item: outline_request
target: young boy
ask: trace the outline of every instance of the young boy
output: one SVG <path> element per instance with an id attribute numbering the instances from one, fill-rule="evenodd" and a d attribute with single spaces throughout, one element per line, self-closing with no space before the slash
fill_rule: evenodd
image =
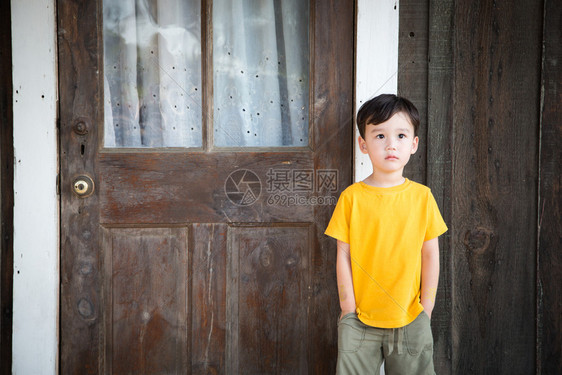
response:
<path id="1" fill-rule="evenodd" d="M 364 103 L 356 116 L 360 135 L 358 141 L 361 152 L 368 154 L 374 172 L 363 181 L 353 184 L 342 192 L 325 234 L 337 239 L 337 279 L 341 310 L 338 326 L 338 351 L 337 374 L 378 374 L 384 359 L 386 374 L 434 374 L 433 359 L 433 342 L 430 320 L 435 301 L 439 271 L 438 236 L 444 233 L 447 229 L 430 189 L 403 177 L 403 169 L 418 147 L 417 129 L 419 125 L 419 114 L 414 105 L 406 99 L 385 93 Z"/>

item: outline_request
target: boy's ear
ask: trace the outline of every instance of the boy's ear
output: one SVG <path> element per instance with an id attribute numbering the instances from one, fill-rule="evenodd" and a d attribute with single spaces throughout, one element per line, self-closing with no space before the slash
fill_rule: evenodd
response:
<path id="1" fill-rule="evenodd" d="M 358 142 L 360 151 L 364 154 L 366 154 L 368 153 L 365 140 L 360 136 L 358 138 Z"/>
<path id="2" fill-rule="evenodd" d="M 415 137 L 413 141 L 412 147 L 411 154 L 415 154 L 418 148 L 419 140 L 418 136 L 415 136 Z"/>

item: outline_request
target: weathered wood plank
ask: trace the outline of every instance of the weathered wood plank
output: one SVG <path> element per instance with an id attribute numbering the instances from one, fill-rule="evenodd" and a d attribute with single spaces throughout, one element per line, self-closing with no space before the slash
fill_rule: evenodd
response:
<path id="1" fill-rule="evenodd" d="M 312 79 L 314 102 L 310 104 L 315 125 L 313 131 L 314 169 L 337 170 L 337 191 L 339 192 L 352 183 L 353 137 L 354 124 L 353 119 L 354 45 L 353 41 L 356 0 L 344 0 L 320 1 L 313 1 L 314 37 L 313 44 L 314 70 Z M 311 259 L 312 277 L 310 289 L 311 306 L 308 317 L 309 333 L 309 363 L 313 366 L 309 373 L 320 374 L 334 374 L 337 355 L 337 319 L 339 312 L 335 266 L 336 262 L 336 242 L 324 234 L 335 205 L 314 205 L 314 219 L 312 223 Z M 330 103 L 327 98 L 338 98 Z"/>
<path id="2" fill-rule="evenodd" d="M 420 115 L 420 126 L 418 130 L 418 135 L 420 139 L 418 150 L 411 158 L 405 169 L 404 174 L 413 180 L 425 184 L 427 180 L 426 172 L 428 139 L 428 70 L 428 42 L 432 42 L 429 38 L 429 0 L 409 0 L 399 2 L 399 53 L 398 76 L 398 94 L 407 98 L 417 107 Z"/>
<path id="3" fill-rule="evenodd" d="M 226 313 L 226 280 L 227 224 L 192 224 L 192 255 L 190 284 L 191 288 L 192 333 L 191 344 L 191 370 L 193 374 L 225 374 L 226 332 L 227 328 Z"/>
<path id="4" fill-rule="evenodd" d="M 452 178 L 451 159 L 451 144 L 453 116 L 454 70 L 454 57 L 453 53 L 454 39 L 454 1 L 431 1 L 429 5 L 429 18 L 432 22 L 429 26 L 428 79 L 427 164 L 427 184 L 431 189 L 449 229 L 440 239 L 440 281 L 438 290 L 436 307 L 432 317 L 432 324 L 434 335 L 434 359 L 436 372 L 440 374 L 452 374 L 451 364 L 452 350 L 452 333 L 451 329 L 452 315 L 453 286 L 452 279 L 453 275 L 452 262 L 455 255 L 451 240 L 451 233 L 455 230 L 452 226 L 451 187 Z"/>
<path id="5" fill-rule="evenodd" d="M 12 324 L 13 290 L 13 205 L 14 201 L 13 188 L 13 170 L 14 166 L 13 153 L 13 116 L 12 112 L 13 102 L 11 35 L 11 22 L 10 1 L 0 3 L 0 87 L 3 87 L 0 91 L 0 194 L 1 198 L 0 209 L 0 374 L 12 374 Z"/>
<path id="6" fill-rule="evenodd" d="M 406 167 L 405 174 L 431 187 L 446 222 L 451 225 L 451 201 L 450 197 L 451 181 L 451 157 L 450 144 L 452 117 L 453 79 L 453 27 L 454 5 L 452 1 L 436 2 L 412 0 L 400 3 L 399 72 L 399 94 L 411 99 L 420 111 L 421 125 L 419 133 L 420 139 L 420 147 L 417 154 Z M 452 279 L 451 267 L 452 253 L 450 231 L 440 239 L 441 268 L 436 307 L 432 317 L 432 325 L 434 336 L 434 358 L 436 371 L 443 374 L 451 373 L 451 323 Z"/>
<path id="7" fill-rule="evenodd" d="M 310 257 L 310 231 L 308 225 L 296 224 L 284 224 L 280 226 L 256 227 L 234 227 L 229 230 L 228 270 L 229 292 L 227 296 L 228 312 L 227 318 L 232 327 L 228 337 L 231 363 L 227 373 L 237 374 L 258 373 L 262 374 L 271 373 L 303 374 L 310 373 L 309 352 L 310 348 L 308 323 L 309 299 L 309 287 L 311 278 Z"/>
<path id="8" fill-rule="evenodd" d="M 561 248 L 562 238 L 561 195 L 560 177 L 562 173 L 562 159 L 560 149 L 562 137 L 562 71 L 560 65 L 562 61 L 562 2 L 553 0 L 545 0 L 544 11 L 542 81 L 541 85 L 543 97 L 540 138 L 540 175 L 538 217 L 538 295 L 539 327 L 537 344 L 537 374 L 562 374 L 562 294 L 559 289 L 562 284 L 562 253 Z"/>
<path id="9" fill-rule="evenodd" d="M 188 261 L 188 231 L 187 227 L 165 228 L 102 228 L 104 253 L 103 272 L 104 285 L 103 300 L 104 340 L 105 346 L 104 373 L 117 374 L 181 374 L 186 373 L 188 366 L 187 345 L 191 337 L 188 300 L 190 275 Z"/>
<path id="10" fill-rule="evenodd" d="M 535 297 L 536 231 L 529 229 L 536 227 L 538 162 L 539 81 L 543 6 L 537 2 L 518 1 L 509 3 L 488 2 L 459 2 L 455 4 L 455 34 L 454 55 L 455 67 L 452 194 L 453 199 L 452 232 L 455 255 L 453 262 L 453 373 L 499 374 L 516 373 L 528 374 L 535 372 Z"/>
<path id="11" fill-rule="evenodd" d="M 61 280 L 60 339 L 60 372 L 66 374 L 96 374 L 102 372 L 100 332 L 101 318 L 101 297 L 100 258 L 98 229 L 99 215 L 97 191 L 87 199 L 78 198 L 70 189 L 73 177 L 83 173 L 96 177 L 98 141 L 98 124 L 104 123 L 99 117 L 99 108 L 103 108 L 100 98 L 100 81 L 102 76 L 100 46 L 99 27 L 101 15 L 96 1 L 71 1 L 61 0 L 57 2 L 58 20 L 58 50 L 60 106 L 61 216 Z M 81 136 L 72 130 L 81 117 L 87 127 L 87 133 Z"/>
<path id="12" fill-rule="evenodd" d="M 303 221 L 313 221 L 313 210 L 311 206 L 303 205 L 280 205 L 268 199 L 272 194 L 268 193 L 268 171 L 314 170 L 312 152 L 291 153 L 215 153 L 203 154 L 188 153 L 102 154 L 100 158 L 100 173 L 99 186 L 105 193 L 100 199 L 100 214 L 102 223 L 123 223 L 134 222 L 139 223 L 162 222 L 176 223 L 191 222 L 224 222 L 292 221 L 297 215 Z M 231 201 L 226 193 L 232 189 L 227 183 L 229 175 L 238 170 L 247 170 L 257 175 L 261 192 L 256 192 L 256 200 L 253 204 L 242 207 Z M 292 191 L 280 191 L 290 195 Z M 189 173 L 178 173 L 178 171 L 189 171 Z"/>

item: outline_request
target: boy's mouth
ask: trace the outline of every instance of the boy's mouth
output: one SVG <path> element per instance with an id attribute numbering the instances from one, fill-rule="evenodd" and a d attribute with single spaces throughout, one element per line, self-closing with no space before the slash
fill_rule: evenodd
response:
<path id="1" fill-rule="evenodd" d="M 393 155 L 390 155 L 385 158 L 387 160 L 398 160 L 398 157 Z"/>

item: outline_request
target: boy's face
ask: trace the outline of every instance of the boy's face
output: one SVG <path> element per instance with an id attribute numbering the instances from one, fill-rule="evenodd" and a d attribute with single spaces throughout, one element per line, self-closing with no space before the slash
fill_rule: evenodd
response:
<path id="1" fill-rule="evenodd" d="M 395 174 L 399 172 L 401 177 L 404 166 L 408 163 L 410 156 L 416 152 L 418 147 L 418 138 L 414 132 L 414 128 L 404 113 L 398 112 L 385 122 L 377 125 L 368 124 L 365 129 L 365 139 L 359 136 L 359 146 L 362 153 L 368 154 L 372 164 L 374 173 L 385 174 Z"/>

